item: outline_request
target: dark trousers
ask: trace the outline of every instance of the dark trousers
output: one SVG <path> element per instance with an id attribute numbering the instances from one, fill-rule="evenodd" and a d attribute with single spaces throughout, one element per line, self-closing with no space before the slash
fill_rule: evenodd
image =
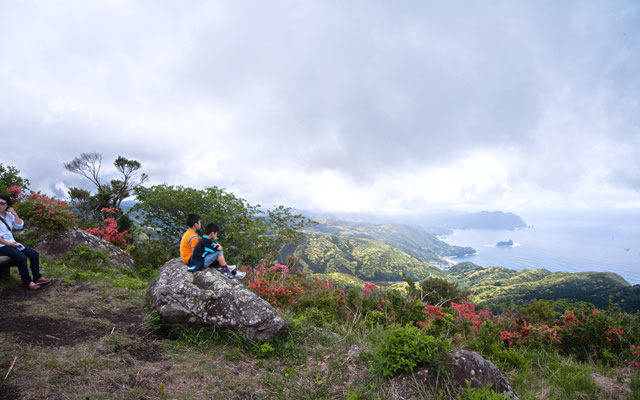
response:
<path id="1" fill-rule="evenodd" d="M 24 285 L 28 285 L 32 280 L 29 274 L 27 263 L 27 259 L 29 259 L 34 282 L 38 280 L 42 276 L 39 272 L 39 255 L 37 251 L 27 246 L 21 251 L 14 247 L 5 246 L 0 246 L 0 255 L 9 256 L 18 266 L 21 279 Z"/>

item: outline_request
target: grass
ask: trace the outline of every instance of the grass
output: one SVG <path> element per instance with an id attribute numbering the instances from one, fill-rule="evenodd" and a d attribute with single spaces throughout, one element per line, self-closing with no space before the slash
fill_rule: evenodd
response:
<path id="1" fill-rule="evenodd" d="M 385 331 L 381 326 L 366 327 L 363 321 L 342 324 L 328 320 L 316 310 L 299 313 L 282 312 L 290 328 L 287 336 L 270 343 L 254 342 L 228 330 L 164 327 L 155 314 L 149 313 L 144 308 L 146 289 L 156 276 L 112 266 L 100 255 L 82 250 L 66 260 L 43 260 L 46 275 L 57 279 L 52 285 L 35 293 L 19 290 L 20 283 L 14 268 L 10 281 L 1 284 L 14 298 L 1 298 L 0 319 L 21 316 L 32 325 L 22 332 L 10 331 L 6 325 L 0 326 L 0 380 L 4 377 L 15 357 L 16 363 L 5 381 L 0 381 L 0 398 L 123 399 L 183 399 L 202 398 L 225 399 L 390 399 L 400 398 L 391 381 L 373 372 L 374 356 L 366 350 L 357 356 L 346 357 L 352 344 L 374 350 Z M 626 368 L 615 370 L 591 363 L 581 363 L 560 354 L 539 350 L 522 350 L 521 354 L 528 362 L 519 367 L 503 371 L 521 399 L 590 399 L 613 398 L 640 400 L 640 377 L 637 370 Z M 416 398 L 450 399 L 456 396 L 444 377 L 439 391 L 430 388 L 409 373 L 408 380 L 413 383 Z M 594 375 L 618 383 L 628 391 L 618 393 L 599 386 Z M 65 340 L 64 334 L 69 340 L 62 346 L 56 339 Z M 56 326 L 65 327 L 66 331 L 55 331 Z"/>

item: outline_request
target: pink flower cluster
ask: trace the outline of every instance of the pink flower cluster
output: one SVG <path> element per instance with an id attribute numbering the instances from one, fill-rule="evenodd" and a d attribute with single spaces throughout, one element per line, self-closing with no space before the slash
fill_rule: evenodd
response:
<path id="1" fill-rule="evenodd" d="M 611 343 L 614 339 L 615 340 L 619 342 L 621 338 L 624 334 L 624 330 L 616 328 L 617 327 L 613 326 L 606 333 L 606 341 Z"/>
<path id="2" fill-rule="evenodd" d="M 20 187 L 16 185 L 11 185 L 7 190 L 8 193 L 11 199 L 14 204 L 19 203 L 21 200 L 21 196 L 24 190 Z"/>
<path id="3" fill-rule="evenodd" d="M 424 307 L 424 312 L 426 316 L 426 322 L 420 321 L 416 323 L 419 327 L 424 328 L 432 323 L 434 319 L 444 318 L 446 315 L 439 306 L 434 306 L 428 305 Z"/>
<path id="4" fill-rule="evenodd" d="M 536 325 L 529 323 L 525 320 L 521 320 L 521 325 L 518 330 L 517 327 L 513 332 L 505 331 L 501 331 L 501 339 L 510 346 L 513 345 L 513 341 L 516 339 L 520 339 L 526 341 L 534 337 L 541 337 L 547 343 L 554 343 L 561 344 L 562 342 L 558 335 L 559 330 L 563 329 L 556 326 L 550 328 L 547 324 L 540 325 Z"/>
<path id="5" fill-rule="evenodd" d="M 116 219 L 113 217 L 109 217 L 104 219 L 102 227 L 84 229 L 89 233 L 108 241 L 120 248 L 125 249 L 131 238 L 131 234 L 127 231 L 119 232 Z M 107 208 L 102 208 L 101 213 L 106 216 L 111 215 L 116 215 L 120 211 L 116 208 L 111 207 Z"/>
<path id="6" fill-rule="evenodd" d="M 483 318 L 479 315 L 475 313 L 475 305 L 467 302 L 463 300 L 462 304 L 458 304 L 453 302 L 452 301 L 451 306 L 454 311 L 459 319 L 465 320 L 471 322 L 474 331 L 478 331 L 483 322 Z M 488 316 L 490 314 L 485 313 L 484 316 Z M 487 312 L 490 310 L 486 310 Z"/>
<path id="7" fill-rule="evenodd" d="M 369 282 L 365 282 L 363 288 L 363 295 L 366 296 L 367 296 L 373 292 L 375 288 L 375 284 Z"/>
<path id="8" fill-rule="evenodd" d="M 32 192 L 26 196 L 26 200 L 20 203 L 21 213 L 25 218 L 38 227 L 50 230 L 63 230 L 75 225 L 75 216 L 71 211 L 69 204 L 65 200 L 54 199 L 44 194 Z M 19 188 L 15 185 L 14 192 L 17 192 Z M 19 196 L 22 200 L 22 195 Z"/>
<path id="9" fill-rule="evenodd" d="M 314 276 L 313 278 L 315 282 L 316 286 L 323 290 L 325 290 L 333 288 L 333 280 L 334 279 L 330 278 L 327 280 L 321 280 L 318 278 Z"/>
<path id="10" fill-rule="evenodd" d="M 288 274 L 289 273 L 289 269 L 288 266 L 280 264 L 277 264 L 273 266 L 268 268 L 268 270 L 272 272 L 276 272 Z"/>
<path id="11" fill-rule="evenodd" d="M 637 361 L 637 359 L 640 359 L 640 346 L 631 345 L 630 347 L 632 351 L 632 355 L 636 356 L 636 360 L 632 360 L 631 364 L 636 367 L 640 367 L 640 362 Z"/>

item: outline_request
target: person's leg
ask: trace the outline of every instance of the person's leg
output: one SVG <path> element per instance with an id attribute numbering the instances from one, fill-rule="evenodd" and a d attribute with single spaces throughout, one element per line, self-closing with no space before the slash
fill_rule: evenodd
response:
<path id="1" fill-rule="evenodd" d="M 38 281 L 42 276 L 40 273 L 39 260 L 39 253 L 35 250 L 27 246 L 23 246 L 25 247 L 21 252 L 28 258 L 30 262 L 30 266 L 34 282 Z"/>
<path id="2" fill-rule="evenodd" d="M 217 257 L 217 260 L 220 265 L 224 267 L 227 267 L 227 265 L 226 261 L 222 252 L 219 252 L 219 257 Z"/>
<path id="3" fill-rule="evenodd" d="M 237 272 L 235 266 L 229 266 L 226 261 L 222 252 L 219 253 L 221 253 L 219 257 L 217 258 L 217 262 L 221 267 L 222 271 L 227 275 L 231 277 L 232 277 L 236 276 Z"/>
<path id="4" fill-rule="evenodd" d="M 0 255 L 10 256 L 13 262 L 14 260 L 18 265 L 18 267 L 22 281 L 25 286 L 29 285 L 33 281 L 29 275 L 27 264 L 27 257 L 21 251 L 14 247 L 4 246 L 0 246 Z"/>
<path id="5" fill-rule="evenodd" d="M 218 259 L 222 254 L 222 251 L 217 251 L 212 253 L 210 251 L 204 258 L 204 267 L 212 267 L 213 265 Z"/>

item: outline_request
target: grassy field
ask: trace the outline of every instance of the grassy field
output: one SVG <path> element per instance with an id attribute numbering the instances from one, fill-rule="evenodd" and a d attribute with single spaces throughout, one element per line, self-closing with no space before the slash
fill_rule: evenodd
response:
<path id="1" fill-rule="evenodd" d="M 14 267 L 11 281 L 3 283 L 0 290 L 0 399 L 351 399 L 462 398 L 463 394 L 447 387 L 447 379 L 443 378 L 439 392 L 423 385 L 409 373 L 386 379 L 377 369 L 373 351 L 380 342 L 385 329 L 355 319 L 350 323 L 335 323 L 327 321 L 322 314 L 287 312 L 283 314 L 290 327 L 288 336 L 271 343 L 252 342 L 237 334 L 215 330 L 164 326 L 155 315 L 147 312 L 144 300 L 146 289 L 156 277 L 154 272 L 139 274 L 109 266 L 99 254 L 85 253 L 63 260 L 44 261 L 47 276 L 57 278 L 54 282 L 33 293 L 22 288 Z M 640 399 L 640 374 L 631 367 L 612 368 L 590 362 L 582 363 L 556 353 L 532 349 L 520 352 L 525 361 L 518 367 L 501 367 L 521 399 Z M 480 391 L 471 391 L 466 398 L 483 399 Z"/>

